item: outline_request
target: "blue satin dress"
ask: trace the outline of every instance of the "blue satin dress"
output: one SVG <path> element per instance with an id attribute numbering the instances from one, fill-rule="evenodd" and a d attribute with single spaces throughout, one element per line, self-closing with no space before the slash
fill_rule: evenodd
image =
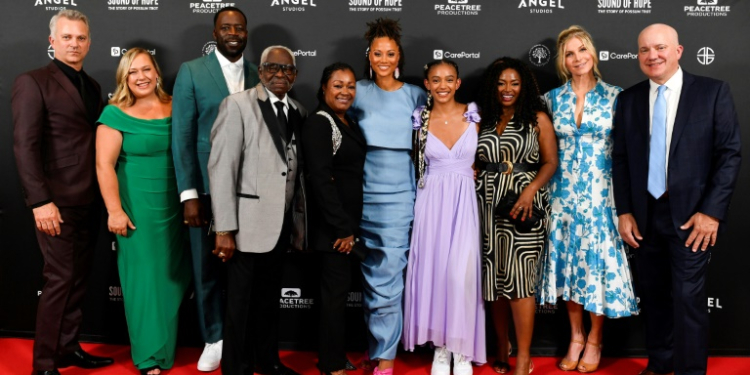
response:
<path id="1" fill-rule="evenodd" d="M 403 273 L 406 266 L 416 189 L 413 165 L 411 159 L 412 113 L 417 106 L 426 104 L 426 93 L 416 86 L 405 83 L 400 89 L 391 92 L 380 89 L 372 80 L 357 81 L 357 93 L 349 113 L 359 123 L 367 142 L 367 151 L 364 169 L 363 214 L 361 222 L 361 240 L 371 250 L 361 266 L 364 277 L 364 296 L 363 301 L 365 321 L 369 329 L 369 354 L 372 359 L 394 359 L 403 327 L 402 298 L 404 287 Z"/>

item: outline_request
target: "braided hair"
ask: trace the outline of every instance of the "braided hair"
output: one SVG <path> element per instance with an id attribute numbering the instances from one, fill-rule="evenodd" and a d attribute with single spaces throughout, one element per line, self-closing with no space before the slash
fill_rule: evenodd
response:
<path id="1" fill-rule="evenodd" d="M 541 98 L 541 94 L 535 76 L 527 65 L 519 60 L 508 57 L 501 57 L 489 65 L 484 72 L 481 86 L 479 90 L 479 102 L 482 109 L 481 131 L 495 129 L 503 114 L 503 107 L 499 100 L 498 87 L 498 80 L 503 71 L 507 69 L 514 69 L 519 73 L 521 80 L 521 89 L 515 107 L 514 116 L 518 124 L 527 124 L 534 129 L 538 124 L 537 115 L 539 111 L 549 114 L 546 103 Z"/>
<path id="2" fill-rule="evenodd" d="M 364 35 L 364 36 L 368 43 L 368 47 L 365 56 L 365 72 L 364 77 L 369 78 L 371 74 L 370 69 L 369 53 L 374 39 L 382 37 L 388 38 L 394 41 L 398 47 L 399 53 L 399 61 L 397 67 L 399 70 L 403 71 L 405 56 L 401 42 L 401 28 L 398 20 L 394 20 L 387 18 L 378 18 L 374 21 L 367 23 L 368 28 Z"/>
<path id="3" fill-rule="evenodd" d="M 413 148 L 416 152 L 416 158 L 414 156 L 416 176 L 420 188 L 424 188 L 425 159 L 425 151 L 429 124 L 430 114 L 433 107 L 432 95 L 429 92 L 426 104 L 419 113 L 421 125 L 417 130 L 413 137 L 414 143 Z M 446 59 L 439 59 L 430 62 L 424 66 L 424 79 L 428 80 L 430 71 L 433 67 L 444 64 L 452 66 L 456 72 L 456 78 L 459 78 L 459 70 L 458 66 L 454 61 Z"/>

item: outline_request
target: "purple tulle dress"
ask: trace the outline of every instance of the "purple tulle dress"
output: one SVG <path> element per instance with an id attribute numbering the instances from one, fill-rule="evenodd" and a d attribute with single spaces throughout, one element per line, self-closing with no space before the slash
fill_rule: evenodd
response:
<path id="1" fill-rule="evenodd" d="M 479 225 L 480 216 L 472 168 L 478 139 L 475 124 L 479 122 L 476 104 L 470 103 L 464 116 L 470 124 L 451 150 L 436 137 L 428 133 L 425 149 L 426 168 L 423 188 L 417 189 L 413 227 L 405 287 L 404 326 L 402 341 L 406 350 L 413 350 L 415 346 L 431 342 L 436 346 L 446 346 L 449 351 L 462 354 L 474 363 L 486 363 L 485 336 L 485 313 L 481 290 L 481 237 Z M 415 126 L 419 125 L 419 107 L 415 113 Z"/>

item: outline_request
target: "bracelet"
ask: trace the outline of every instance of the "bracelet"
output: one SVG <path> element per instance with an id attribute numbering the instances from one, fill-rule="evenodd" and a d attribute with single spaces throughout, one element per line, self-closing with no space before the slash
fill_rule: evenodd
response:
<path id="1" fill-rule="evenodd" d="M 217 231 L 215 232 L 214 232 L 216 236 L 225 236 L 229 234 L 231 232 L 225 231 Z"/>

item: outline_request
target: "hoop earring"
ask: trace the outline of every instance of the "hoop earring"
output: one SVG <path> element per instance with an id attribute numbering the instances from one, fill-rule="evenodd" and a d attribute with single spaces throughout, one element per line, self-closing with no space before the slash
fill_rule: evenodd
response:
<path id="1" fill-rule="evenodd" d="M 400 76 L 400 71 L 398 67 L 395 70 L 394 76 L 397 80 Z"/>

